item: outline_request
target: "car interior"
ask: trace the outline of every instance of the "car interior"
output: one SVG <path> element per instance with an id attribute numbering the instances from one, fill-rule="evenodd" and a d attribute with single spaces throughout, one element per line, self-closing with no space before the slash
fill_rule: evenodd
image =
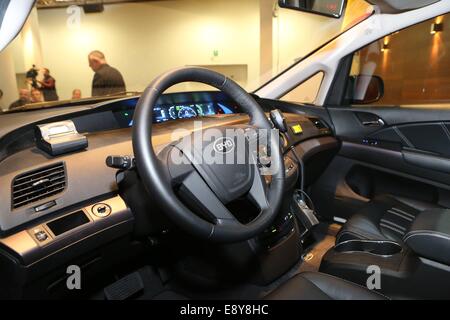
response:
<path id="1" fill-rule="evenodd" d="M 432 17 L 391 34 L 387 44 L 385 37 L 358 48 L 340 59 L 321 106 L 284 99 L 293 87 L 274 99 L 263 95 L 260 90 L 249 92 L 236 81 L 216 71 L 196 66 L 180 66 L 149 80 L 143 92 L 26 106 L 0 114 L 0 299 L 176 300 L 260 300 L 325 300 L 450 299 L 450 115 L 448 89 L 450 54 L 430 58 L 428 51 L 414 55 L 417 62 L 412 69 L 403 53 L 417 49 L 416 35 L 423 29 L 429 39 Z M 379 8 L 380 14 L 401 15 L 443 1 L 411 1 L 407 7 L 397 7 L 394 1 L 367 1 Z M 245 158 L 243 163 L 211 163 L 198 161 L 205 152 L 220 157 Z M 208 85 L 207 91 L 167 92 L 169 88 L 186 82 Z M 450 46 L 448 13 L 439 15 L 444 22 L 440 40 L 440 53 Z M 81 290 L 69 290 L 68 285 L 73 265 L 81 272 Z M 196 142 L 198 131 L 213 128 L 217 134 Z M 418 79 L 399 89 L 399 79 L 416 73 Z M 439 64 L 431 79 L 428 59 L 437 59 Z M 385 67 L 383 63 L 386 51 L 396 63 Z M 298 6 L 294 1 L 279 1 L 281 7 Z M 417 92 L 416 87 L 433 88 L 433 92 Z M 252 155 L 249 146 L 257 144 L 256 154 Z M 379 286 L 370 279 L 379 273 Z M 244 149 L 238 148 L 238 141 L 243 141 Z"/>

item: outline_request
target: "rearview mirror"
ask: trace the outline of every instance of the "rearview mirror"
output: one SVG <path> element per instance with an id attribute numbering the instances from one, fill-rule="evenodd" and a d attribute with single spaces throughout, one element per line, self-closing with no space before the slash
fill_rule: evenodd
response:
<path id="1" fill-rule="evenodd" d="M 0 0 L 0 52 L 15 38 L 22 28 L 25 22 L 33 7 L 35 0 L 23 0 L 19 1 L 5 0 Z"/>
<path id="2" fill-rule="evenodd" d="M 340 18 L 343 12 L 347 0 L 279 0 L 279 6 L 283 8 L 292 9 L 311 13 L 316 14 L 323 15 L 335 18 Z"/>
<path id="3" fill-rule="evenodd" d="M 383 80 L 379 76 L 361 75 L 351 76 L 349 79 L 350 101 L 354 104 L 366 104 L 373 103 L 379 100 L 383 97 L 384 93 L 384 84 Z"/>

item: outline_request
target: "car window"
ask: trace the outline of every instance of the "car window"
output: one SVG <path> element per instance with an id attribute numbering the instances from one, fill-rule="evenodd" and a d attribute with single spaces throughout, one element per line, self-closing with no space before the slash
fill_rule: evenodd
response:
<path id="1" fill-rule="evenodd" d="M 364 104 L 389 106 L 435 104 L 450 104 L 450 51 L 450 36 L 449 13 L 407 28 L 383 38 L 361 49 L 354 54 L 350 73 L 347 99 L 354 104 Z M 380 95 L 377 99 L 377 87 Z M 378 80 L 382 80 L 380 86 Z"/>
<path id="2" fill-rule="evenodd" d="M 280 100 L 292 102 L 305 103 L 314 104 L 316 98 L 322 82 L 323 76 L 323 72 L 318 72 L 313 76 L 303 82 L 283 96 Z"/>
<path id="3" fill-rule="evenodd" d="M 364 0 L 348 0 L 342 17 L 337 19 L 279 7 L 276 1 L 245 0 L 121 1 L 87 1 L 58 1 L 38 0 L 20 34 L 5 49 L 0 56 L 1 72 L 0 85 L 3 95 L 0 99 L 0 111 L 15 112 L 94 99 L 137 94 L 143 91 L 152 80 L 163 72 L 184 66 L 198 66 L 219 72 L 234 80 L 249 92 L 254 91 L 332 39 L 373 14 L 373 7 Z M 182 92 L 211 90 L 210 86 L 187 82 L 170 88 L 166 92 Z M 310 101 L 314 95 L 308 95 Z"/>

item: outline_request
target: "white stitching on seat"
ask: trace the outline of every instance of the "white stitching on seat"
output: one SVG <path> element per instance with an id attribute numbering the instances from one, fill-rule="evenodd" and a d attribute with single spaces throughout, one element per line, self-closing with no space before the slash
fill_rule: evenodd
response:
<path id="1" fill-rule="evenodd" d="M 411 217 L 401 215 L 401 214 L 390 209 L 386 211 L 389 213 L 395 215 L 404 219 L 411 222 L 415 219 L 413 218 L 409 218 Z"/>
<path id="2" fill-rule="evenodd" d="M 401 213 L 413 219 L 417 218 L 416 217 L 416 216 L 410 213 L 404 211 L 395 207 L 393 207 L 389 210 L 393 210 L 399 213 Z"/>
<path id="3" fill-rule="evenodd" d="M 405 242 L 409 239 L 414 236 L 421 236 L 419 235 L 426 236 L 430 236 L 434 237 L 443 238 L 450 241 L 450 236 L 447 235 L 436 231 L 420 230 L 416 230 L 410 232 L 405 235 L 404 240 Z"/>
<path id="4" fill-rule="evenodd" d="M 381 222 L 387 223 L 387 224 L 397 228 L 401 230 L 406 231 L 406 228 L 399 225 L 395 223 L 385 219 L 380 219 Z"/>
<path id="5" fill-rule="evenodd" d="M 404 234 L 405 236 L 405 232 L 402 231 L 388 225 L 383 223 L 380 223 L 380 226 L 391 230 L 396 232 L 403 236 Z"/>

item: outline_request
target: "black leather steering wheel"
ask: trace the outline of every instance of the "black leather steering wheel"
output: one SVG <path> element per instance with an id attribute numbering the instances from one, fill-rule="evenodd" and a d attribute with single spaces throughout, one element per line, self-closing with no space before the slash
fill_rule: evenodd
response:
<path id="1" fill-rule="evenodd" d="M 225 76 L 207 69 L 192 67 L 186 67 L 164 73 L 153 81 L 146 89 L 139 100 L 135 111 L 132 141 L 138 172 L 147 191 L 160 200 L 158 204 L 178 227 L 191 234 L 201 238 L 219 242 L 235 242 L 249 239 L 260 233 L 270 226 L 279 209 L 284 190 L 284 165 L 282 153 L 278 144 L 279 134 L 269 135 L 268 144 L 270 148 L 271 163 L 276 169 L 271 176 L 271 183 L 267 185 L 261 173 L 258 163 L 247 161 L 237 164 L 211 164 L 195 161 L 207 147 L 210 152 L 230 153 L 238 157 L 238 148 L 228 141 L 244 138 L 247 146 L 250 140 L 247 134 L 249 128 L 272 130 L 272 126 L 258 103 L 246 91 L 233 81 Z M 250 123 L 237 129 L 233 137 L 227 136 L 230 127 L 217 127 L 223 136 L 219 139 L 203 140 L 200 146 L 194 146 L 192 142 L 195 133 L 168 145 L 156 156 L 151 140 L 153 119 L 153 109 L 160 95 L 171 86 L 184 82 L 198 82 L 212 86 L 224 92 L 237 103 L 242 110 L 249 114 Z M 259 208 L 259 214 L 250 222 L 241 224 L 225 205 L 243 197 L 247 197 Z M 184 159 L 183 163 L 174 163 L 174 156 Z M 231 150 L 222 151 L 226 140 Z M 245 150 L 245 157 L 249 159 L 253 156 Z"/>

